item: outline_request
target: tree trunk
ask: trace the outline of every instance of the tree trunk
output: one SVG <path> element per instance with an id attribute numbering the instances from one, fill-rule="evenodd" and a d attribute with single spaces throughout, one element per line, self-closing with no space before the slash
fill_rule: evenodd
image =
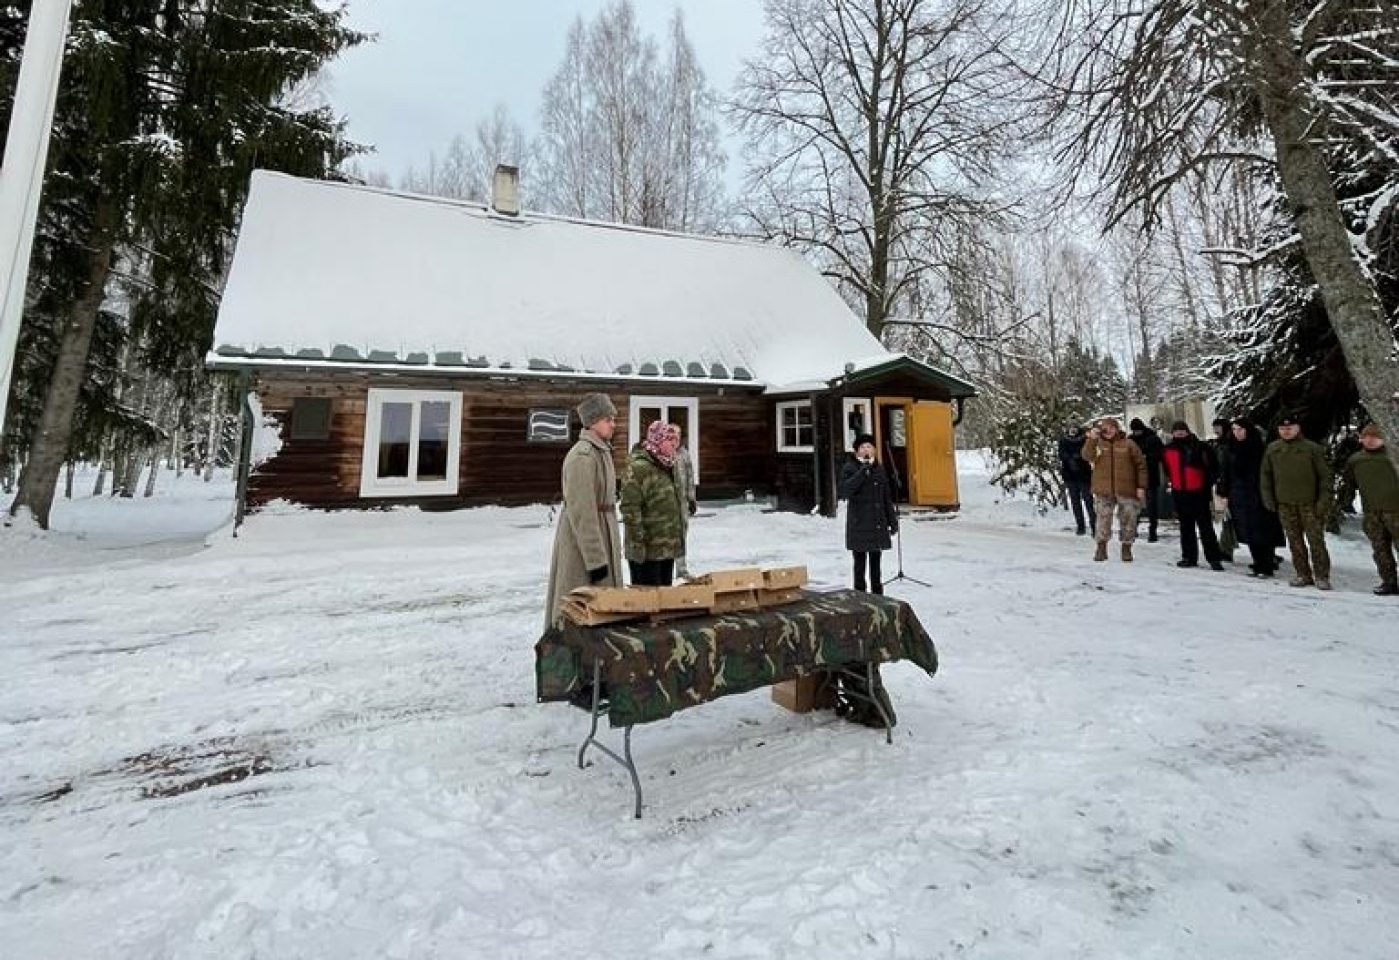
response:
<path id="1" fill-rule="evenodd" d="M 71 458 L 66 461 L 65 478 L 65 499 L 71 500 L 73 497 L 73 492 L 75 468 L 75 463 Z"/>
<path id="2" fill-rule="evenodd" d="M 1354 251 L 1324 156 L 1311 138 L 1317 130 L 1297 55 L 1289 41 L 1286 4 L 1272 2 L 1263 10 L 1265 37 L 1278 39 L 1264 46 L 1265 81 L 1260 90 L 1265 116 L 1275 143 L 1280 177 L 1291 206 L 1303 250 L 1363 405 L 1391 441 L 1386 448 L 1399 469 L 1399 366 L 1395 359 L 1396 342 L 1376 286 Z"/>
<path id="3" fill-rule="evenodd" d="M 69 309 L 58 354 L 45 398 L 44 406 L 10 511 L 14 515 L 27 509 L 41 529 L 47 530 L 59 473 L 68 452 L 81 387 L 85 378 L 90 348 L 112 263 L 118 211 L 113 200 L 105 196 L 97 203 L 89 253 L 88 274 L 83 291 Z"/>
<path id="4" fill-rule="evenodd" d="M 203 478 L 207 483 L 213 479 L 221 436 L 221 418 L 224 389 L 224 380 L 216 375 L 213 379 L 210 401 L 210 411 L 204 450 Z"/>
<path id="5" fill-rule="evenodd" d="M 143 497 L 150 498 L 154 492 L 155 484 L 160 461 L 159 452 L 158 447 L 152 447 L 150 452 L 149 465 L 149 472 L 143 493 Z"/>

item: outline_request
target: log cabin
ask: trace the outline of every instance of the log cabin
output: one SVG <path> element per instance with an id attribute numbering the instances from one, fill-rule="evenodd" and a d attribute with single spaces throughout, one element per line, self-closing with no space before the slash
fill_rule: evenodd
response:
<path id="1" fill-rule="evenodd" d="M 560 465 L 579 428 L 573 408 L 586 392 L 605 391 L 619 408 L 616 459 L 659 417 L 680 425 L 696 468 L 700 499 L 769 498 L 781 509 L 835 513 L 835 477 L 856 433 L 873 433 L 909 504 L 948 508 L 958 504 L 952 430 L 974 387 L 915 358 L 885 350 L 822 275 L 790 248 L 520 212 L 514 170 L 502 167 L 489 205 L 259 171 L 254 173 L 207 364 L 238 376 L 245 405 L 238 515 L 278 499 L 318 508 L 369 508 L 412 503 L 426 509 L 553 502 L 560 497 Z"/>

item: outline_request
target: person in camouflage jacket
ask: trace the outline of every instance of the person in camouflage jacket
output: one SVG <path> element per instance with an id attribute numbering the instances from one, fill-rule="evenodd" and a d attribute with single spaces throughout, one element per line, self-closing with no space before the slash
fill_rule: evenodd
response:
<path id="1" fill-rule="evenodd" d="M 1351 455 L 1343 466 L 1341 501 L 1348 502 L 1359 489 L 1363 514 L 1363 528 L 1372 545 L 1373 559 L 1381 581 L 1372 591 L 1378 595 L 1399 595 L 1399 565 L 1395 558 L 1396 545 L 1399 541 L 1399 476 L 1387 453 L 1382 433 L 1377 424 L 1370 423 L 1361 430 L 1360 441 L 1362 449 Z"/>
<path id="2" fill-rule="evenodd" d="M 674 473 L 674 462 L 680 434 L 676 425 L 657 420 L 649 426 L 645 439 L 629 454 L 627 471 L 621 487 L 621 512 L 625 535 L 625 552 L 633 585 L 669 586 L 673 582 L 675 559 L 682 555 L 684 532 L 683 495 L 677 485 Z"/>
<path id="3" fill-rule="evenodd" d="M 1289 584 L 1295 587 L 1315 586 L 1321 590 L 1330 590 L 1330 558 L 1325 542 L 1325 526 L 1331 510 L 1333 491 L 1333 473 L 1322 446 L 1302 436 L 1299 420 L 1285 415 L 1278 423 L 1278 439 L 1270 443 L 1265 452 L 1260 473 L 1260 491 L 1265 508 L 1277 513 L 1285 532 L 1295 572 Z"/>

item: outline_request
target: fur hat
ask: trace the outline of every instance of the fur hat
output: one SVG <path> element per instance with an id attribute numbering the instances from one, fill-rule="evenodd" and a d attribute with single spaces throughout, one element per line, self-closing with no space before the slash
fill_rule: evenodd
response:
<path id="1" fill-rule="evenodd" d="M 1381 428 L 1375 422 L 1369 422 L 1360 431 L 1360 438 L 1371 437 L 1383 439 L 1383 434 Z"/>
<path id="2" fill-rule="evenodd" d="M 615 417 L 617 413 L 616 407 L 607 395 L 602 393 L 592 393 L 585 396 L 578 405 L 576 409 L 580 419 L 584 427 L 589 427 L 598 420 L 607 417 Z"/>
<path id="3" fill-rule="evenodd" d="M 866 433 L 857 434 L 852 443 L 852 450 L 856 450 L 864 444 L 875 445 L 875 439 L 873 435 Z"/>
<path id="4" fill-rule="evenodd" d="M 1185 421 L 1181 420 L 1177 420 L 1171 424 L 1171 432 L 1182 431 L 1189 433 L 1191 429 Z"/>
<path id="5" fill-rule="evenodd" d="M 1134 431 L 1145 430 L 1146 428 L 1144 422 L 1139 418 L 1134 418 L 1130 421 L 1129 426 L 1130 430 Z"/>

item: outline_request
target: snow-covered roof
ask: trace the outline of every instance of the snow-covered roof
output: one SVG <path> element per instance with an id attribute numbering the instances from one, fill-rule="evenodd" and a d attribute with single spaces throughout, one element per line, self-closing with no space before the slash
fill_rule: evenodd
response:
<path id="1" fill-rule="evenodd" d="M 849 362 L 888 354 L 821 275 L 791 249 L 766 244 L 687 235 L 531 214 L 509 218 L 477 204 L 257 171 L 253 179 L 228 282 L 222 299 L 210 362 L 223 367 L 247 363 L 352 364 L 486 373 L 495 370 L 751 382 L 771 386 L 839 377 Z"/>

